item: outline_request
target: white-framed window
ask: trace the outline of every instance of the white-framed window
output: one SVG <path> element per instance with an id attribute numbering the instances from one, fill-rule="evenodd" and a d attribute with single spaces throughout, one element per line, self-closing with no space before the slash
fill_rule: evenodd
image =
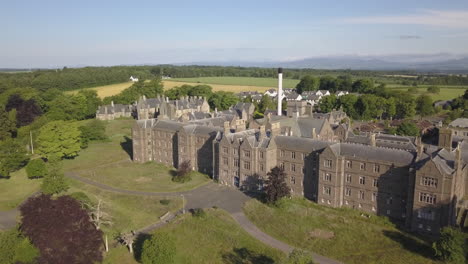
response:
<path id="1" fill-rule="evenodd" d="M 329 173 L 324 173 L 323 176 L 323 180 L 326 181 L 331 181 L 331 174 Z"/>
<path id="2" fill-rule="evenodd" d="M 436 188 L 438 184 L 438 180 L 437 178 L 427 177 L 421 177 L 421 185 L 430 187 L 434 187 Z"/>
<path id="3" fill-rule="evenodd" d="M 284 157 L 285 153 L 284 149 L 283 151 L 282 149 L 280 152 L 280 157 Z"/>
<path id="4" fill-rule="evenodd" d="M 352 168 L 352 161 L 346 161 L 346 167 L 348 168 Z"/>
<path id="5" fill-rule="evenodd" d="M 380 171 L 380 165 L 375 164 L 374 167 L 374 171 L 375 173 L 379 173 Z"/>
<path id="6" fill-rule="evenodd" d="M 264 166 L 261 162 L 260 165 L 260 171 L 264 171 Z"/>
<path id="7" fill-rule="evenodd" d="M 360 170 L 365 170 L 366 166 L 365 167 L 365 163 L 360 163 Z"/>
<path id="8" fill-rule="evenodd" d="M 294 159 L 296 158 L 296 154 L 293 150 L 291 153 L 291 158 Z"/>
<path id="9" fill-rule="evenodd" d="M 351 196 L 351 188 L 346 188 L 345 191 L 345 196 Z"/>
<path id="10" fill-rule="evenodd" d="M 345 177 L 345 179 L 347 183 L 351 183 L 352 182 L 352 178 L 351 174 L 346 174 Z"/>
<path id="11" fill-rule="evenodd" d="M 296 165 L 295 164 L 291 164 L 291 171 L 295 172 L 296 170 Z"/>
<path id="12" fill-rule="evenodd" d="M 359 184 L 364 185 L 365 185 L 365 177 L 364 176 L 360 176 L 359 179 Z"/>
<path id="13" fill-rule="evenodd" d="M 378 184 L 379 180 L 377 179 L 373 179 L 373 185 L 374 187 L 378 187 Z"/>
<path id="14" fill-rule="evenodd" d="M 250 170 L 250 162 L 246 161 L 243 162 L 244 167 L 243 165 L 244 169 Z"/>
<path id="15" fill-rule="evenodd" d="M 377 193 L 375 192 L 373 192 L 372 197 L 372 201 L 376 201 L 377 199 Z"/>
<path id="16" fill-rule="evenodd" d="M 248 150 L 244 150 L 244 157 L 250 157 L 250 151 Z"/>
<path id="17" fill-rule="evenodd" d="M 264 153 L 262 150 L 259 155 L 260 155 L 260 159 L 263 159 L 264 157 Z"/>
<path id="18" fill-rule="evenodd" d="M 332 160 L 325 160 L 324 163 L 324 167 L 329 168 L 333 167 L 332 166 Z"/>
<path id="19" fill-rule="evenodd" d="M 365 199 L 365 192 L 361 190 L 359 192 L 359 197 L 358 195 L 359 199 Z"/>
<path id="20" fill-rule="evenodd" d="M 419 201 L 422 202 L 430 204 L 435 204 L 437 201 L 437 196 L 434 194 L 424 193 L 420 192 L 419 197 Z"/>
<path id="21" fill-rule="evenodd" d="M 327 195 L 331 195 L 331 187 L 325 186 L 323 188 L 323 194 Z"/>

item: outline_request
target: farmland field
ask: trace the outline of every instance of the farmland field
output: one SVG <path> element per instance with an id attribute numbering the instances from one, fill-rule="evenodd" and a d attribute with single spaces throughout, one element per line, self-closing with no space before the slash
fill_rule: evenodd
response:
<path id="1" fill-rule="evenodd" d="M 468 87 L 468 86 L 436 86 L 440 88 L 440 92 L 439 94 L 435 94 L 427 93 L 434 101 L 441 100 L 447 100 L 455 98 L 463 94 Z M 386 87 L 393 90 L 406 91 L 412 86 L 406 86 L 394 84 L 388 84 Z M 417 88 L 418 92 L 413 95 L 417 96 L 426 93 L 427 88 L 431 85 L 419 85 Z"/>
<path id="2" fill-rule="evenodd" d="M 118 94 L 125 89 L 129 87 L 134 83 L 132 82 L 126 82 L 122 83 L 107 85 L 95 87 L 86 88 L 84 89 L 89 89 L 96 90 L 98 94 L 99 97 L 102 98 Z M 66 93 L 74 94 L 78 92 L 80 90 L 73 90 L 75 91 L 70 91 Z"/>
<path id="3" fill-rule="evenodd" d="M 244 77 L 200 77 L 198 78 L 180 78 L 170 79 L 170 81 L 175 81 L 191 83 L 217 84 L 224 85 L 249 86 L 255 86 L 266 87 L 270 88 L 277 87 L 278 80 L 275 78 L 266 78 Z M 299 80 L 293 79 L 283 79 L 283 88 L 294 88 L 299 82 Z"/>
<path id="4" fill-rule="evenodd" d="M 215 91 L 227 91 L 237 93 L 245 91 L 256 91 L 263 92 L 274 87 L 260 86 L 236 85 L 224 85 L 220 84 L 202 83 L 181 82 L 177 81 L 170 81 L 164 80 L 166 81 L 163 81 L 165 90 L 171 89 L 178 86 L 185 85 L 208 85 L 212 87 L 214 92 Z"/>

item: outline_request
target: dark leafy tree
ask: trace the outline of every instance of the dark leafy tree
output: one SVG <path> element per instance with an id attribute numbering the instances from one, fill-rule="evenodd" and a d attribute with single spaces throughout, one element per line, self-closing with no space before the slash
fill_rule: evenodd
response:
<path id="1" fill-rule="evenodd" d="M 439 239 L 433 243 L 433 247 L 435 256 L 444 261 L 444 263 L 466 263 L 465 254 L 464 250 L 465 240 L 463 233 L 456 229 L 452 227 L 444 227 L 441 231 Z"/>
<path id="2" fill-rule="evenodd" d="M 25 147 L 16 140 L 12 139 L 8 139 L 4 141 L 0 141 L 0 177 L 9 177 L 11 172 L 13 172 L 25 166 L 30 158 L 27 155 Z"/>
<path id="3" fill-rule="evenodd" d="M 41 178 L 48 174 L 45 162 L 41 159 L 35 159 L 30 161 L 29 161 L 26 167 L 26 171 L 28 178 L 32 179 L 37 178 Z"/>
<path id="4" fill-rule="evenodd" d="M 407 136 L 419 136 L 420 134 L 419 128 L 412 122 L 410 121 L 404 121 L 398 126 L 396 132 L 398 135 Z"/>
<path id="5" fill-rule="evenodd" d="M 84 111 L 84 119 L 92 118 L 96 116 L 95 115 L 99 105 L 103 104 L 101 100 L 98 96 L 96 91 L 94 90 L 85 89 L 78 92 L 78 94 L 84 96 L 85 100 L 86 99 Z"/>
<path id="6" fill-rule="evenodd" d="M 45 176 L 41 185 L 41 191 L 46 194 L 52 195 L 67 191 L 69 187 L 61 168 L 60 157 L 54 156 L 49 158 L 48 167 L 48 172 Z"/>
<path id="7" fill-rule="evenodd" d="M 87 212 L 81 206 L 79 202 L 68 196 L 61 196 L 56 199 L 52 199 L 47 195 L 41 195 L 30 199 L 20 207 L 22 218 L 21 230 L 39 250 L 41 254 L 39 259 L 39 263 L 57 264 L 66 263 L 86 264 L 100 262 L 102 259 L 102 251 L 103 245 L 102 232 L 96 229 L 91 221 Z"/>
<path id="8" fill-rule="evenodd" d="M 331 112 L 332 110 L 337 108 L 337 98 L 336 96 L 332 94 L 333 95 L 325 96 L 320 100 L 319 107 L 321 112 Z"/>
<path id="9" fill-rule="evenodd" d="M 38 116 L 42 115 L 42 110 L 39 106 L 34 99 L 25 100 L 18 94 L 13 94 L 9 98 L 5 108 L 6 112 L 16 108 L 16 113 L 17 127 L 25 126 L 31 124 Z"/>
<path id="10" fill-rule="evenodd" d="M 296 89 L 297 93 L 302 94 L 302 92 L 307 91 L 313 91 L 317 90 L 319 82 L 315 77 L 309 75 L 305 75 L 296 86 Z"/>
<path id="11" fill-rule="evenodd" d="M 268 109 L 273 109 L 277 106 L 276 105 L 273 100 L 272 100 L 270 96 L 266 95 L 263 95 L 258 105 L 258 112 L 263 114 Z"/>
<path id="12" fill-rule="evenodd" d="M 286 182 L 286 178 L 287 176 L 283 169 L 277 166 L 273 168 L 268 173 L 268 179 L 266 180 L 265 191 L 266 195 L 266 199 L 268 203 L 274 203 L 280 199 L 286 197 L 290 195 L 290 190 Z"/>
<path id="13" fill-rule="evenodd" d="M 420 115 L 421 117 L 428 116 L 434 113 L 434 112 L 433 102 L 430 96 L 426 95 L 420 95 L 416 100 L 416 113 Z"/>
<path id="14" fill-rule="evenodd" d="M 105 133 L 106 126 L 104 121 L 96 120 L 98 119 L 94 119 L 90 121 L 90 122 L 83 126 L 80 126 L 79 129 L 81 133 L 81 145 L 82 149 L 87 147 L 89 142 L 92 141 L 101 140 L 105 140 L 108 138 L 106 134 Z"/>
<path id="15" fill-rule="evenodd" d="M 325 77 L 321 77 L 319 83 L 319 89 L 322 90 L 328 90 L 332 93 L 337 91 L 338 89 L 338 85 L 335 78 L 334 78 L 330 76 L 323 76 Z"/>
<path id="16" fill-rule="evenodd" d="M 275 263 L 273 259 L 268 256 L 256 252 L 248 249 L 249 248 L 242 247 L 244 248 L 234 248 L 232 252 L 227 253 L 223 254 L 222 259 L 223 257 L 223 263 L 228 264 L 271 264 Z"/>
<path id="17" fill-rule="evenodd" d="M 0 105 L 0 140 L 4 140 L 8 138 L 11 138 L 16 131 L 16 110 L 14 109 L 10 111 L 10 113 L 5 110 L 3 106 Z"/>
<path id="18" fill-rule="evenodd" d="M 352 86 L 352 90 L 353 92 L 362 93 L 374 93 L 375 91 L 374 82 L 370 79 L 362 79 L 355 81 Z"/>
<path id="19" fill-rule="evenodd" d="M 209 101 L 210 106 L 212 109 L 216 108 L 219 110 L 225 110 L 234 105 L 239 101 L 239 99 L 234 93 L 230 92 L 222 91 L 217 91 L 219 92 L 214 92 L 212 96 L 208 99 Z"/>
<path id="20" fill-rule="evenodd" d="M 160 233 L 154 235 L 143 243 L 143 248 L 141 258 L 143 264 L 157 264 L 162 263 L 169 264 L 174 263 L 174 259 L 176 252 L 176 245 L 174 239 L 166 233 Z"/>
<path id="21" fill-rule="evenodd" d="M 28 238 L 24 237 L 22 233 L 16 228 L 3 232 L 0 232 L 0 263 L 7 264 L 20 263 L 27 264 L 31 263 L 31 264 L 35 263 L 39 255 L 38 249 L 33 246 Z"/>
<path id="22" fill-rule="evenodd" d="M 431 93 L 436 94 L 440 93 L 440 88 L 436 86 L 431 86 L 427 88 L 427 92 Z"/>

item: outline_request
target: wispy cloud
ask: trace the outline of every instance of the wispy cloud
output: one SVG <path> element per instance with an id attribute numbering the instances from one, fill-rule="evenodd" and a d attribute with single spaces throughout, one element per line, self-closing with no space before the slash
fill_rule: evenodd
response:
<path id="1" fill-rule="evenodd" d="M 468 10 L 455 11 L 441 10 L 422 10 L 421 12 L 413 14 L 403 15 L 375 16 L 351 17 L 342 19 L 340 22 L 358 24 L 393 24 L 416 25 L 421 25 L 437 27 L 454 28 L 468 28 Z"/>
<path id="2" fill-rule="evenodd" d="M 422 37 L 418 35 L 401 35 L 398 37 L 402 40 L 406 40 L 417 39 L 421 39 Z"/>

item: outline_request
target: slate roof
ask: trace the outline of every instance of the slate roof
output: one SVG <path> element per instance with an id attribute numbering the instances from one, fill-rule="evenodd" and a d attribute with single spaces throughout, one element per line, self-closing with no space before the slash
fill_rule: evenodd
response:
<path id="1" fill-rule="evenodd" d="M 453 121 L 448 125 L 452 127 L 468 128 L 468 118 L 457 118 L 457 119 Z"/>
<path id="2" fill-rule="evenodd" d="M 392 149 L 380 147 L 376 147 L 365 145 L 360 144 L 344 143 L 336 143 L 340 146 L 338 151 L 339 155 L 350 157 L 356 157 L 369 160 L 384 161 L 407 165 L 411 164 L 416 154 L 407 151 L 396 149 Z"/>
<path id="3" fill-rule="evenodd" d="M 288 136 L 276 136 L 274 139 L 276 144 L 278 148 L 289 149 L 293 149 L 299 151 L 310 152 L 323 149 L 332 144 L 334 143 L 326 141 L 325 141 L 307 138 L 294 137 Z"/>

